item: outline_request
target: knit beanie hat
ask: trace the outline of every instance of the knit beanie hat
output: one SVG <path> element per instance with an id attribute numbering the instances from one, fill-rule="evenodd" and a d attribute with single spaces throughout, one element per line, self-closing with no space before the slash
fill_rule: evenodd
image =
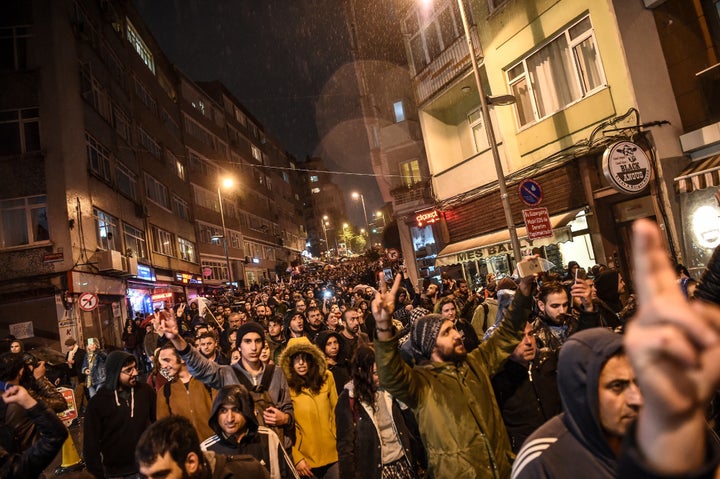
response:
<path id="1" fill-rule="evenodd" d="M 248 322 L 239 327 L 236 334 L 236 347 L 239 347 L 244 336 L 249 333 L 254 332 L 260 335 L 261 339 L 265 337 L 265 331 L 262 325 L 257 322 L 253 321 L 248 321 Z"/>
<path id="2" fill-rule="evenodd" d="M 440 329 L 445 319 L 439 314 L 427 314 L 418 320 L 415 324 L 411 332 L 411 339 L 413 348 L 422 358 L 429 359 L 435 346 Z"/>
<path id="3" fill-rule="evenodd" d="M 430 311 L 426 309 L 421 307 L 417 307 L 417 308 L 412 309 L 410 313 L 411 323 L 412 324 L 414 325 L 419 319 L 426 315 L 430 314 Z"/>

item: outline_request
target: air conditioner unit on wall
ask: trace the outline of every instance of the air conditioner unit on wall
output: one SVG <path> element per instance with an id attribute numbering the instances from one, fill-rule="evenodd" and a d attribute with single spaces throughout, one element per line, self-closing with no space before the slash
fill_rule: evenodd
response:
<path id="1" fill-rule="evenodd" d="M 126 273 L 131 276 L 138 276 L 138 262 L 136 258 L 132 257 L 123 257 L 124 268 L 123 268 Z"/>
<path id="2" fill-rule="evenodd" d="M 119 251 L 111 250 L 107 250 L 103 251 L 96 252 L 96 263 L 98 270 L 102 272 L 117 272 L 121 273 L 124 272 L 122 255 Z"/>

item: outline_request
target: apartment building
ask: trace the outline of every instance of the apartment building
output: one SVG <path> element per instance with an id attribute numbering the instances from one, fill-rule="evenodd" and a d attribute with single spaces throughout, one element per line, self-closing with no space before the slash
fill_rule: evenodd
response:
<path id="1" fill-rule="evenodd" d="M 228 106 L 183 75 L 170 63 L 130 3 L 108 0 L 11 0 L 3 5 L 0 34 L 4 47 L 0 64 L 0 132 L 0 216 L 0 335 L 12 334 L 33 343 L 57 345 L 57 339 L 97 337 L 104 343 L 119 345 L 124 321 L 136 313 L 145 314 L 165 304 L 185 300 L 231 279 L 240 285 L 269 278 L 295 261 L 305 242 L 304 226 L 288 220 L 299 211 L 298 179 L 268 172 L 273 185 L 246 189 L 255 202 L 244 206 L 233 191 L 221 191 L 228 222 L 228 235 L 222 235 L 218 198 L 219 179 L 226 173 L 252 186 L 242 162 L 254 157 L 253 148 L 239 149 L 231 144 Z M 274 164 L 292 171 L 292 160 L 275 141 L 258 143 Z M 262 234 L 244 236 L 243 223 L 259 225 Z M 255 206 L 279 199 L 273 208 Z M 221 243 L 229 238 L 227 257 Z M 261 132 L 263 127 L 256 121 L 252 126 Z M 228 256 L 234 276 L 227 271 Z"/>
<path id="2" fill-rule="evenodd" d="M 586 267 L 598 262 L 628 270 L 630 228 L 632 221 L 643 216 L 656 219 L 666 231 L 669 246 L 679 252 L 679 228 L 672 189 L 672 173 L 664 171 L 685 160 L 679 146 L 680 120 L 652 13 L 641 1 L 592 0 L 585 2 L 566 0 L 474 0 L 464 3 L 469 23 L 469 31 L 490 111 L 503 174 L 507 182 L 509 209 L 520 240 L 521 254 L 538 251 L 559 267 L 574 259 Z M 513 252 L 499 190 L 497 174 L 483 116 L 457 0 L 407 3 L 402 28 L 435 199 L 434 209 L 420 212 L 419 219 L 432 221 L 431 232 L 440 246 L 434 264 L 469 277 L 482 277 L 488 272 L 507 273 L 513 270 Z M 523 222 L 523 210 L 545 207 L 553 235 L 539 239 L 530 238 Z M 532 199 L 522 196 L 519 189 L 524 179 L 540 185 L 541 193 Z M 616 164 L 618 154 L 639 171 L 615 173 L 607 166 Z M 515 104 L 507 107 L 492 100 L 501 95 L 514 95 Z M 618 175 L 634 184 L 618 185 Z"/>

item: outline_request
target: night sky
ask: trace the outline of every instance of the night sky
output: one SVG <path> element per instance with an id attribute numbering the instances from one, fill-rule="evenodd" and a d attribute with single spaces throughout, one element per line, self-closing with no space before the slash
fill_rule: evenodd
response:
<path id="1" fill-rule="evenodd" d="M 357 85 L 352 68 L 349 42 L 341 0 L 133 0 L 152 33 L 170 60 L 186 74 L 197 81 L 216 80 L 223 82 L 242 104 L 265 126 L 266 130 L 301 162 L 308 156 L 321 156 L 331 171 L 372 173 L 366 136 L 361 120 Z M 364 194 L 369 217 L 383 204 L 374 177 L 336 175 L 334 181 L 345 190 L 347 213 L 354 224 L 363 226 L 362 207 L 348 196 L 352 190 L 359 190 Z"/>

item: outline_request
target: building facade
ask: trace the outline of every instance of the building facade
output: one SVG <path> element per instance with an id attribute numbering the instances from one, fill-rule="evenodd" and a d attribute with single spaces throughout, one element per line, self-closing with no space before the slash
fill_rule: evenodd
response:
<path id="1" fill-rule="evenodd" d="M 0 335 L 12 334 L 39 344 L 56 344 L 57 339 L 97 337 L 104 343 L 119 345 L 125 319 L 138 313 L 144 315 L 161 306 L 187 300 L 203 291 L 232 279 L 240 285 L 269 280 L 297 260 L 305 242 L 305 227 L 295 219 L 300 208 L 298 178 L 292 178 L 293 159 L 252 120 L 242 129 L 242 117 L 251 118 L 231 96 L 215 85 L 198 85 L 174 69 L 129 2 L 77 0 L 53 1 L 11 1 L 4 4 L 0 38 L 3 43 L 0 83 L 1 140 L 0 147 Z M 225 173 L 244 183 L 242 192 L 221 192 L 227 212 L 227 235 L 219 234 L 219 181 Z M 279 168 L 259 177 L 251 162 Z M 234 275 L 230 278 L 224 249 L 217 241 L 229 239 L 228 257 Z"/>

